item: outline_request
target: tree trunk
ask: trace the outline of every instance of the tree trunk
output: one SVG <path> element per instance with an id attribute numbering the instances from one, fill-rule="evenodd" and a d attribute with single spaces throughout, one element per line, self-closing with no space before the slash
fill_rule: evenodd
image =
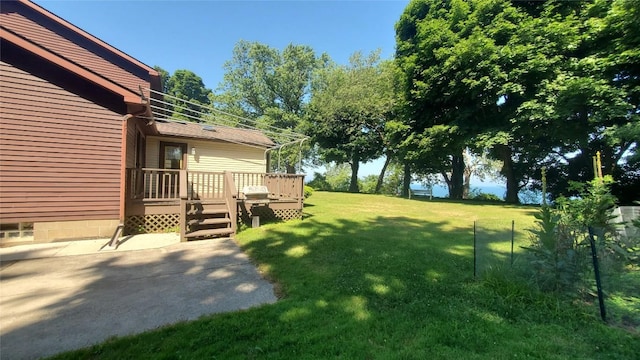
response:
<path id="1" fill-rule="evenodd" d="M 463 151 L 463 160 L 465 164 L 464 172 L 463 191 L 462 195 L 463 199 L 469 199 L 470 193 L 470 180 L 475 169 L 476 164 L 475 164 L 470 152 L 468 148 Z"/>
<path id="2" fill-rule="evenodd" d="M 402 197 L 409 197 L 409 191 L 411 180 L 411 168 L 409 163 L 405 163 L 404 165 L 403 180 L 403 184 L 401 193 Z"/>
<path id="3" fill-rule="evenodd" d="M 462 195 L 463 199 L 469 199 L 470 193 L 470 183 L 471 175 L 472 173 L 470 168 L 466 167 L 465 168 L 464 174 L 463 191 Z"/>
<path id="4" fill-rule="evenodd" d="M 506 145 L 498 145 L 498 153 L 500 157 L 503 162 L 503 166 L 501 171 L 502 175 L 506 178 L 506 185 L 507 189 L 505 201 L 512 204 L 518 204 L 520 203 L 518 195 L 519 189 L 519 182 L 515 174 L 513 163 L 511 155 L 511 149 Z"/>
<path id="5" fill-rule="evenodd" d="M 378 178 L 375 189 L 374 193 L 376 194 L 380 194 L 381 188 L 383 184 L 386 171 L 387 168 L 391 160 L 391 156 L 387 154 L 386 159 Z"/>
<path id="6" fill-rule="evenodd" d="M 518 195 L 519 191 L 519 184 L 518 180 L 515 176 L 511 165 L 509 168 L 511 169 L 506 177 L 506 185 L 507 189 L 505 201 L 512 204 L 518 204 L 520 203 Z"/>
<path id="7" fill-rule="evenodd" d="M 352 174 L 349 188 L 349 192 L 356 193 L 360 192 L 359 191 L 358 179 L 359 163 L 359 158 L 355 155 L 352 160 L 350 165 L 351 165 Z"/>
<path id="8" fill-rule="evenodd" d="M 450 177 L 449 176 L 445 171 L 441 171 L 441 173 L 440 173 L 443 178 L 444 179 L 447 186 L 447 188 L 450 194 L 450 190 L 452 186 Z"/>
<path id="9" fill-rule="evenodd" d="M 452 170 L 450 179 L 449 192 L 449 197 L 452 199 L 457 199 L 459 200 L 463 198 L 464 166 L 464 160 L 462 154 L 458 155 L 452 155 Z"/>

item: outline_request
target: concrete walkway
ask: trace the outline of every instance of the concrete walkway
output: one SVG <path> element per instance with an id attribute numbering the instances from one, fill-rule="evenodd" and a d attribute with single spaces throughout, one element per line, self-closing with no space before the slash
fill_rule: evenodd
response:
<path id="1" fill-rule="evenodd" d="M 222 239 L 180 243 L 174 234 L 136 236 L 126 239 L 116 250 L 99 250 L 109 239 L 38 245 L 24 245 L 0 249 L 0 359 L 33 359 L 102 342 L 110 337 L 133 334 L 185 320 L 194 320 L 204 315 L 238 310 L 276 301 L 272 285 L 263 279 L 232 239 Z"/>

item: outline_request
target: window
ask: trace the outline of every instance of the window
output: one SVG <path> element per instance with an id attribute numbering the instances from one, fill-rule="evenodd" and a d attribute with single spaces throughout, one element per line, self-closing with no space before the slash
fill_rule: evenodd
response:
<path id="1" fill-rule="evenodd" d="M 5 240 L 33 240 L 33 223 L 15 223 L 11 224 L 0 224 L 0 239 Z"/>

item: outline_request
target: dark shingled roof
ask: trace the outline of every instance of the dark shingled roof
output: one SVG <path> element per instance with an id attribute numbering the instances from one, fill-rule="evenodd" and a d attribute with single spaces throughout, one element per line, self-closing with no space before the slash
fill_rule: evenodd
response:
<path id="1" fill-rule="evenodd" d="M 250 145 L 266 148 L 272 147 L 276 145 L 273 141 L 258 130 L 254 130 L 228 127 L 215 125 L 201 124 L 186 122 L 180 122 L 156 120 L 155 124 L 158 134 L 162 135 L 211 140 L 217 140 Z"/>

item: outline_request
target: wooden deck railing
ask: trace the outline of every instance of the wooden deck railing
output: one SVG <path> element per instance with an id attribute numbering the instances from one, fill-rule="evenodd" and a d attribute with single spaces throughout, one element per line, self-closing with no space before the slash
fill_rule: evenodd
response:
<path id="1" fill-rule="evenodd" d="M 224 180 L 225 188 L 224 196 L 228 209 L 233 209 L 229 214 L 233 233 L 235 234 L 237 230 L 237 218 L 238 214 L 237 209 L 237 193 L 234 188 L 234 182 L 233 175 L 229 172 L 225 172 L 223 182 Z"/>
<path id="2" fill-rule="evenodd" d="M 188 189 L 188 198 L 192 200 L 198 199 L 202 199 L 225 198 L 225 189 L 230 185 L 225 182 L 225 173 L 220 172 L 187 171 Z"/>
<path id="3" fill-rule="evenodd" d="M 245 186 L 266 186 L 269 191 L 269 197 L 272 199 L 303 199 L 304 175 L 292 174 L 258 173 L 234 172 L 233 174 L 238 193 L 240 194 Z"/>
<path id="4" fill-rule="evenodd" d="M 241 197 L 242 189 L 246 186 L 266 186 L 269 191 L 269 198 L 273 200 L 284 199 L 302 201 L 303 195 L 304 175 L 263 173 L 235 172 L 229 174 L 229 178 L 225 178 L 225 173 L 220 172 L 187 171 L 180 177 L 181 170 L 142 168 L 140 169 L 129 169 L 128 176 L 128 198 L 146 201 L 163 201 L 180 200 L 180 187 L 186 185 L 185 191 L 187 200 L 223 198 L 228 197 L 227 189 L 233 189 L 236 197 Z M 186 179 L 186 184 L 180 179 Z"/>
<path id="5" fill-rule="evenodd" d="M 143 168 L 141 169 L 130 169 L 128 174 L 129 182 L 128 192 L 131 199 L 156 200 L 174 200 L 179 198 L 179 170 Z"/>

